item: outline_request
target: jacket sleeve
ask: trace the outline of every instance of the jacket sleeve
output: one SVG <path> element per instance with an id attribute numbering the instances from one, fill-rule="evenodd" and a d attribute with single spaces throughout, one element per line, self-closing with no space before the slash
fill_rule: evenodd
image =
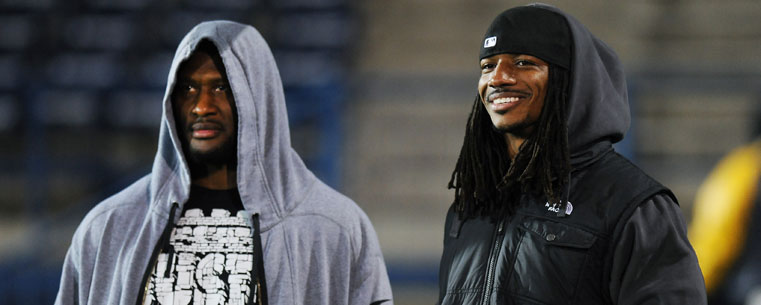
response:
<path id="1" fill-rule="evenodd" d="M 77 262 L 78 258 L 77 252 L 73 245 L 72 245 L 67 252 L 63 266 L 59 289 L 55 302 L 55 305 L 60 305 L 79 304 L 78 294 L 79 286 L 79 278 Z"/>
<path id="2" fill-rule="evenodd" d="M 93 256 L 97 251 L 93 250 L 93 245 L 97 244 L 96 240 L 101 240 L 103 230 L 91 230 L 91 224 L 90 212 L 85 218 L 74 233 L 71 243 L 64 260 L 59 288 L 55 303 L 57 305 L 82 304 L 86 304 L 91 301 L 88 299 L 92 281 L 92 263 L 87 263 L 95 261 Z"/>
<path id="3" fill-rule="evenodd" d="M 361 227 L 361 241 L 358 248 L 358 254 L 352 268 L 352 273 L 350 286 L 351 288 L 349 304 L 372 304 L 393 305 L 391 289 L 387 271 L 376 233 L 369 220 L 363 215 L 364 220 Z"/>
<path id="4" fill-rule="evenodd" d="M 610 294 L 614 303 L 619 305 L 638 304 L 693 304 L 698 305 L 707 303 L 704 281 L 694 251 L 687 238 L 686 225 L 678 205 L 665 195 L 657 195 L 638 206 L 625 224 L 623 230 L 615 242 L 611 271 Z"/>

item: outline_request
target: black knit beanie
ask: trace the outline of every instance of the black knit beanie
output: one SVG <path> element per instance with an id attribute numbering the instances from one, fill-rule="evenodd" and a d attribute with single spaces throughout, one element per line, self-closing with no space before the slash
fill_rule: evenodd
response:
<path id="1" fill-rule="evenodd" d="M 572 53 L 572 37 L 565 17 L 558 13 L 542 8 L 530 6 L 523 6 L 509 9 L 497 16 L 487 30 L 481 45 L 479 59 L 503 53 L 520 54 L 528 54 L 564 68 L 570 69 Z"/>

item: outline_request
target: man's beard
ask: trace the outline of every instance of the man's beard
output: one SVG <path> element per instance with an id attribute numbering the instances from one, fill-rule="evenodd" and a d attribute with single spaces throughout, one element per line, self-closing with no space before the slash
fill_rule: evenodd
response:
<path id="1" fill-rule="evenodd" d="M 186 145 L 186 150 L 188 153 L 189 162 L 194 165 L 235 165 L 237 157 L 237 139 L 233 136 L 226 139 L 222 144 L 211 150 L 207 151 L 200 151 Z"/>
<path id="2" fill-rule="evenodd" d="M 520 136 L 524 138 L 528 138 L 533 131 L 533 127 L 538 123 L 538 119 L 533 121 L 526 119 L 519 122 L 512 124 L 508 126 L 500 127 L 495 126 L 494 124 L 490 122 L 492 129 L 496 132 L 500 134 L 504 134 L 509 133 L 514 134 Z"/>

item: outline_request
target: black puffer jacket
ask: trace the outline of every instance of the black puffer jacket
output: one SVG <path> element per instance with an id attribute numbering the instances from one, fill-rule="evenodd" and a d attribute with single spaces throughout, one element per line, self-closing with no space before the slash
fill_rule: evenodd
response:
<path id="1" fill-rule="evenodd" d="M 463 221 L 450 209 L 446 220 L 444 247 L 440 268 L 440 304 L 614 304 L 608 291 L 613 261 L 613 249 L 620 237 L 625 223 L 641 203 L 657 194 L 673 196 L 669 191 L 618 154 L 610 149 L 588 167 L 574 172 L 572 179 L 572 189 L 576 190 L 569 199 L 566 217 L 557 217 L 556 208 L 532 196 L 523 196 L 521 205 L 516 214 L 502 220 L 480 218 Z"/>

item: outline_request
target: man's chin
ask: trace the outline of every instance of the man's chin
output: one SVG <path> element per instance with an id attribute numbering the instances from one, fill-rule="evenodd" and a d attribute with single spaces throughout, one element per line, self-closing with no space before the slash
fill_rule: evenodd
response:
<path id="1" fill-rule="evenodd" d="M 534 128 L 535 122 L 529 122 L 524 121 L 511 124 L 504 124 L 496 125 L 492 124 L 492 129 L 496 132 L 502 134 L 506 134 L 508 133 L 518 135 L 523 137 L 527 137 L 532 133 Z"/>
<path id="2" fill-rule="evenodd" d="M 220 149 L 212 150 L 201 150 L 191 149 L 190 154 L 190 160 L 195 163 L 204 164 L 222 164 L 229 163 L 234 155 L 226 151 Z"/>
<path id="3" fill-rule="evenodd" d="M 228 164 L 236 159 L 236 147 L 233 142 L 226 142 L 219 145 L 212 146 L 200 145 L 190 145 L 189 154 L 189 161 L 198 164 L 210 164 L 208 165 L 217 164 L 217 165 L 224 164 Z"/>
<path id="4" fill-rule="evenodd" d="M 215 145 L 208 145 L 208 143 L 200 143 L 202 144 L 195 143 L 191 143 L 190 147 L 190 151 L 192 154 L 205 155 L 209 154 L 213 154 L 217 151 L 221 150 L 222 145 L 221 144 Z"/>

